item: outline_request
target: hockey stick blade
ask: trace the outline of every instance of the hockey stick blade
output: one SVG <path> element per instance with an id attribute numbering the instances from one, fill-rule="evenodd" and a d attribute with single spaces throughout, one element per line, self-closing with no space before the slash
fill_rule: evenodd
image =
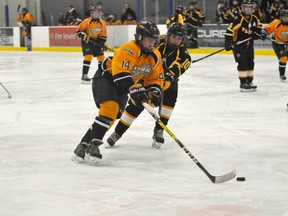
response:
<path id="1" fill-rule="evenodd" d="M 156 121 L 170 136 L 185 152 L 193 161 L 206 175 L 213 183 L 222 183 L 228 181 L 232 179 L 236 176 L 236 171 L 234 170 L 224 175 L 218 176 L 214 176 L 210 174 L 198 160 L 182 143 L 169 129 L 168 127 L 164 125 L 164 124 L 160 119 L 160 117 L 157 111 L 153 109 L 150 105 L 144 102 L 142 104 L 143 106 Z"/>

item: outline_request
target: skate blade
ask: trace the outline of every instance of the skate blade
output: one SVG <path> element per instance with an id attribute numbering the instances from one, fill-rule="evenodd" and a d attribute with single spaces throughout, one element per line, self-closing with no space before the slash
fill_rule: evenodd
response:
<path id="1" fill-rule="evenodd" d="M 75 154 L 71 157 L 71 160 L 77 163 L 80 163 L 84 161 L 84 159 L 80 157 Z"/>
<path id="2" fill-rule="evenodd" d="M 92 81 L 87 81 L 81 80 L 81 83 L 84 84 L 90 84 L 91 82 Z"/>
<path id="3" fill-rule="evenodd" d="M 115 148 L 113 147 L 115 146 L 111 146 L 108 142 L 104 144 L 104 148 L 107 149 Z"/>
<path id="4" fill-rule="evenodd" d="M 162 144 L 153 140 L 152 147 L 156 149 L 160 149 Z"/>
<path id="5" fill-rule="evenodd" d="M 240 89 L 240 92 L 244 93 L 248 93 L 251 92 L 251 89 Z"/>

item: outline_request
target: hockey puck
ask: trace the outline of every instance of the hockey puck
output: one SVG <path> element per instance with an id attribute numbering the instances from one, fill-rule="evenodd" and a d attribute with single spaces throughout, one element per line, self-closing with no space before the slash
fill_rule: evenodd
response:
<path id="1" fill-rule="evenodd" d="M 245 181 L 245 177 L 237 177 L 237 179 L 235 180 L 240 181 Z"/>

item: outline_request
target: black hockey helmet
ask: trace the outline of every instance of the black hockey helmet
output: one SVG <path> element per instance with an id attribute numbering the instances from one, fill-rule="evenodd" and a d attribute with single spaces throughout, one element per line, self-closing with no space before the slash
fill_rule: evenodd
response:
<path id="1" fill-rule="evenodd" d="M 182 14 L 183 14 L 184 10 L 184 7 L 181 5 L 177 5 L 175 8 L 175 13 Z"/>
<path id="2" fill-rule="evenodd" d="M 93 20 L 98 21 L 100 17 L 100 10 L 99 10 L 95 7 L 94 7 L 90 9 L 90 15 L 92 19 Z M 98 15 L 97 16 L 93 16 L 94 11 L 95 12 L 98 12 Z"/>
<path id="3" fill-rule="evenodd" d="M 28 11 L 28 9 L 24 7 L 23 9 L 22 7 L 22 14 L 26 14 Z"/>
<path id="4" fill-rule="evenodd" d="M 285 25 L 288 25 L 288 21 L 286 21 L 288 17 L 288 9 L 282 9 L 280 12 L 280 18 L 281 22 Z"/>
<path id="5" fill-rule="evenodd" d="M 167 42 L 169 47 L 173 49 L 175 49 L 179 47 L 169 43 L 169 36 L 170 38 L 171 34 L 174 34 L 182 37 L 182 43 L 186 35 L 186 31 L 185 27 L 181 24 L 176 22 L 173 22 L 168 28 L 167 34 L 168 38 L 168 41 Z"/>
<path id="6" fill-rule="evenodd" d="M 135 38 L 137 44 L 141 47 L 142 51 L 148 53 L 152 51 L 153 50 L 148 50 L 142 46 L 142 40 L 144 37 L 148 37 L 153 39 L 156 41 L 155 45 L 159 44 L 158 43 L 160 32 L 158 28 L 153 22 L 149 21 L 142 21 L 138 23 L 136 27 L 136 33 L 134 34 Z"/>
<path id="7" fill-rule="evenodd" d="M 243 14 L 246 15 L 250 16 L 253 12 L 253 1 L 249 0 L 243 0 L 241 4 L 241 9 Z M 246 11 L 246 9 L 244 8 L 249 7 L 252 9 L 250 11 Z"/>

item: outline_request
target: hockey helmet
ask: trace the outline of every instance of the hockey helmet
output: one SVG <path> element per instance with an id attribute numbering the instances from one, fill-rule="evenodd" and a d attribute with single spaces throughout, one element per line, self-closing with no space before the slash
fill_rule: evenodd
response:
<path id="1" fill-rule="evenodd" d="M 22 14 L 26 14 L 28 11 L 28 9 L 24 7 L 23 9 L 22 7 Z"/>
<path id="2" fill-rule="evenodd" d="M 100 17 L 100 11 L 95 7 L 94 7 L 90 9 L 90 15 L 92 19 L 93 20 L 98 21 Z"/>
<path id="3" fill-rule="evenodd" d="M 134 34 L 135 38 L 137 44 L 141 47 L 142 51 L 148 53 L 153 51 L 143 47 L 142 43 L 142 39 L 145 37 L 151 38 L 155 40 L 155 45 L 158 44 L 159 37 L 160 33 L 158 28 L 155 24 L 150 21 L 142 21 L 138 23 L 136 27 L 136 33 Z"/>
<path id="4" fill-rule="evenodd" d="M 181 24 L 176 22 L 173 22 L 168 28 L 167 34 L 168 38 L 168 46 L 173 49 L 180 47 L 170 43 L 169 38 L 172 35 L 170 34 L 174 34 L 182 37 L 182 43 L 186 35 L 186 31 L 185 27 Z"/>
<path id="5" fill-rule="evenodd" d="M 241 9 L 243 14 L 249 16 L 253 13 L 253 1 L 249 0 L 243 0 L 241 4 Z"/>
<path id="6" fill-rule="evenodd" d="M 177 5 L 175 8 L 175 13 L 182 14 L 184 10 L 184 7 L 181 5 Z"/>

